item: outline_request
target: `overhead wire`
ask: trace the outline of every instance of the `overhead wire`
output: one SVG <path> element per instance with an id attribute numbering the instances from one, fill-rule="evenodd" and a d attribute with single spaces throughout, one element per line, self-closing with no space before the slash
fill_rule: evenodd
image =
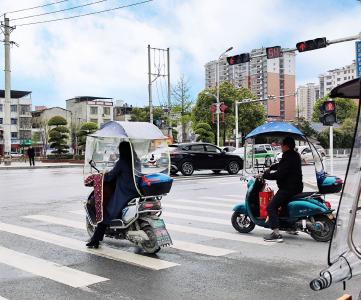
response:
<path id="1" fill-rule="evenodd" d="M 32 15 L 16 18 L 9 20 L 12 21 L 24 19 L 36 17 L 62 12 L 76 9 L 89 6 L 96 4 L 98 4 L 109 0 L 100 0 L 98 1 L 97 1 L 85 4 L 72 7 L 68 8 L 66 8 L 54 11 L 48 12 Z"/>
<path id="2" fill-rule="evenodd" d="M 144 0 L 146 1 L 142 1 L 129 4 L 116 7 L 99 11 L 88 13 L 72 16 L 53 19 L 42 21 L 33 22 L 20 24 L 16 24 L 13 26 L 26 26 L 30 25 L 41 24 L 71 19 L 78 18 L 91 15 L 99 14 L 101 13 L 113 11 L 125 8 L 136 6 L 140 5 L 154 1 L 155 0 Z"/>
<path id="3" fill-rule="evenodd" d="M 7 12 L 5 13 L 8 14 L 15 13 L 29 10 L 33 10 L 39 8 L 45 7 L 57 4 L 69 1 L 70 0 L 60 0 L 62 1 L 57 1 L 50 3 L 46 4 L 33 7 L 21 9 L 13 11 Z"/>

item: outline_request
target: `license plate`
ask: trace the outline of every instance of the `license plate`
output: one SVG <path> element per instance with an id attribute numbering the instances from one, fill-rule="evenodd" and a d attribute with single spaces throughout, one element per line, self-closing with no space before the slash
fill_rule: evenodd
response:
<path id="1" fill-rule="evenodd" d="M 153 220 L 153 227 L 156 228 L 165 228 L 165 224 L 163 220 L 161 219 L 156 219 L 158 220 Z"/>
<path id="2" fill-rule="evenodd" d="M 155 229 L 154 232 L 157 238 L 157 242 L 159 246 L 170 245 L 172 245 L 172 241 L 168 232 L 165 228 L 160 228 L 162 229 Z"/>

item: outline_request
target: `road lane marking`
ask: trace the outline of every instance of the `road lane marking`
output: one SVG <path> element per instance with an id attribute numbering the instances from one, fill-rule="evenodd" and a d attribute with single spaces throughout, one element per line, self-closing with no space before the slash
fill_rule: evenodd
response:
<path id="1" fill-rule="evenodd" d="M 220 231 L 204 229 L 187 226 L 172 224 L 167 223 L 167 228 L 171 231 L 176 231 L 184 233 L 199 235 L 213 238 L 244 242 L 249 243 L 268 246 L 275 243 L 270 243 L 264 242 L 262 238 L 258 237 L 254 237 L 247 234 L 231 233 Z"/>
<path id="2" fill-rule="evenodd" d="M 18 252 L 0 246 L 0 263 L 2 263 L 38 276 L 44 277 L 52 280 L 75 288 L 84 287 L 97 283 L 106 281 L 110 279 L 77 270 L 49 261 Z"/>
<path id="3" fill-rule="evenodd" d="M 171 204 L 166 204 L 166 207 L 178 209 L 195 211 L 200 212 L 206 212 L 210 213 L 221 214 L 229 216 L 232 214 L 232 210 L 231 209 L 227 210 L 213 209 L 196 207 L 192 206 L 181 205 Z"/>
<path id="4" fill-rule="evenodd" d="M 233 194 L 229 195 L 224 195 L 224 197 L 235 198 L 235 201 L 237 201 L 237 199 L 241 198 L 241 195 L 240 194 L 236 195 L 237 194 Z"/>
<path id="5" fill-rule="evenodd" d="M 177 240 L 173 240 L 174 245 L 172 247 L 180 250 L 213 256 L 222 256 L 236 252 L 233 250 L 226 249 L 210 246 L 206 246 L 204 245 L 187 242 Z M 32 215 L 28 216 L 23 217 L 25 218 L 40 221 L 48 223 L 60 225 L 84 230 L 86 229 L 83 222 L 71 221 L 61 218 L 44 215 Z"/>
<path id="6" fill-rule="evenodd" d="M 166 216 L 164 217 L 168 219 L 171 217 L 179 219 L 183 219 L 189 221 L 191 221 L 189 220 L 201 222 L 210 223 L 221 225 L 229 225 L 231 224 L 230 219 L 220 219 L 211 217 L 195 216 L 197 215 L 183 214 L 177 213 L 166 211 L 168 212 L 163 212 L 162 216 Z M 73 213 L 79 215 L 85 216 L 85 212 L 82 210 L 79 210 L 75 211 L 70 211 L 70 213 Z"/>
<path id="7" fill-rule="evenodd" d="M 220 197 L 205 196 L 201 196 L 198 198 L 208 200 L 215 200 L 220 202 L 224 202 L 228 203 L 235 204 L 239 203 L 243 201 L 244 202 L 243 198 L 241 197 L 243 196 L 238 197 L 240 198 L 235 200 L 225 199 L 220 196 Z"/>
<path id="8" fill-rule="evenodd" d="M 228 204 L 220 203 L 221 204 L 209 202 L 197 200 L 179 199 L 168 199 L 170 200 L 163 201 L 162 204 L 163 205 L 166 207 L 168 206 L 168 201 L 172 203 L 174 202 L 187 203 L 191 204 L 200 205 L 210 206 L 226 208 L 230 209 L 234 208 L 232 204 Z"/>
<path id="9" fill-rule="evenodd" d="M 210 217 L 206 217 L 193 215 L 176 213 L 167 211 L 168 212 L 164 212 L 164 215 L 166 219 L 174 218 L 187 220 L 190 221 L 190 220 L 195 221 L 201 222 L 210 223 L 221 225 L 229 225 L 231 224 L 230 219 L 221 219 Z"/>
<path id="10" fill-rule="evenodd" d="M 62 247 L 87 253 L 106 258 L 125 263 L 128 263 L 136 266 L 154 270 L 159 270 L 177 266 L 178 264 L 158 259 L 145 256 L 103 246 L 98 249 L 89 249 L 85 246 L 85 242 L 53 234 L 24 227 L 0 222 L 0 231 L 6 232 L 52 244 Z"/>
<path id="11" fill-rule="evenodd" d="M 0 296 L 0 300 L 8 300 L 8 299 Z"/>

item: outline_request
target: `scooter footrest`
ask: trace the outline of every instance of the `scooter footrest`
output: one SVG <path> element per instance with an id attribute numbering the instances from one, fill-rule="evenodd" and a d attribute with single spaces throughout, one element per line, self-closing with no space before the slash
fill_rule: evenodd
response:
<path id="1" fill-rule="evenodd" d="M 114 220 L 113 219 L 110 223 L 111 228 L 112 227 L 115 227 L 120 226 L 120 227 L 124 226 L 124 222 L 122 220 L 118 219 Z"/>

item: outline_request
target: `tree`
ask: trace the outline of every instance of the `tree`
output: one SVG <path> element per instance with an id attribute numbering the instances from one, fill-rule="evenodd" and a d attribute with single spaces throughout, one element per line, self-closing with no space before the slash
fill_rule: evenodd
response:
<path id="1" fill-rule="evenodd" d="M 342 124 L 346 118 L 356 118 L 357 114 L 357 106 L 355 102 L 351 99 L 336 98 L 335 100 L 336 108 L 337 119 L 338 123 Z M 319 122 L 319 118 L 321 117 L 321 113 L 319 109 L 323 102 L 330 99 L 329 96 L 325 96 L 325 97 L 318 99 L 315 103 L 313 108 L 312 121 L 317 122 Z"/>
<path id="2" fill-rule="evenodd" d="M 77 145 L 80 150 L 80 151 L 84 151 L 86 142 L 86 136 L 94 132 L 98 129 L 98 124 L 93 122 L 87 122 L 82 124 L 80 130 L 76 133 L 77 135 L 78 141 Z"/>
<path id="3" fill-rule="evenodd" d="M 301 117 L 292 122 L 295 127 L 296 127 L 303 133 L 308 137 L 317 137 L 317 133 L 311 126 L 310 122 L 305 119 Z"/>
<path id="4" fill-rule="evenodd" d="M 132 112 L 131 113 L 131 121 L 145 122 L 149 122 L 150 118 L 150 116 L 149 107 L 146 107 L 142 108 L 133 108 Z M 153 115 L 154 123 L 161 128 L 162 124 L 168 124 L 168 118 L 164 109 L 160 107 L 154 107 L 153 110 Z"/>
<path id="5" fill-rule="evenodd" d="M 224 102 L 228 107 L 225 113 L 225 118 L 224 122 L 220 123 L 220 127 L 223 134 L 223 144 L 226 139 L 234 136 L 233 131 L 235 127 L 234 107 L 236 101 L 243 101 L 246 99 L 256 99 L 249 89 L 243 87 L 237 88 L 232 84 L 228 82 L 223 82 L 220 86 L 220 102 Z M 206 123 L 210 125 L 214 136 L 216 135 L 216 123 L 212 123 L 212 115 L 210 109 L 211 105 L 216 102 L 215 97 L 211 94 L 216 95 L 216 91 L 215 87 L 210 89 L 205 89 L 199 93 L 194 108 L 193 106 L 192 115 L 195 126 L 199 123 Z M 266 119 L 265 111 L 262 104 L 255 103 L 239 104 L 239 129 L 244 135 L 248 133 L 256 127 L 264 123 Z"/>
<path id="6" fill-rule="evenodd" d="M 353 140 L 354 132 L 356 124 L 356 120 L 352 118 L 345 118 L 340 128 L 334 129 L 334 148 L 347 149 L 351 148 Z M 329 131 L 330 130 L 326 129 L 319 134 L 318 139 L 321 145 L 326 148 L 329 148 Z"/>
<path id="7" fill-rule="evenodd" d="M 214 140 L 214 134 L 210 125 L 206 123 L 198 123 L 194 128 L 194 132 L 197 136 L 197 141 L 200 141 L 208 143 L 212 143 Z"/>
<path id="8" fill-rule="evenodd" d="M 188 82 L 185 79 L 183 75 L 182 75 L 179 80 L 172 92 L 173 99 L 171 112 L 176 116 L 176 121 L 181 123 L 182 130 L 181 131 L 181 138 L 182 142 L 186 141 L 186 128 L 191 120 L 191 113 L 192 105 L 194 101 L 190 99 Z"/>
<path id="9" fill-rule="evenodd" d="M 69 129 L 66 127 L 67 123 L 66 119 L 60 116 L 55 116 L 49 120 L 48 125 L 51 126 L 56 126 L 50 130 L 49 134 L 50 140 L 49 138 L 50 146 L 50 147 L 56 149 L 51 153 L 62 154 L 67 153 L 68 151 L 69 145 L 68 147 L 67 142 L 69 138 Z"/>

